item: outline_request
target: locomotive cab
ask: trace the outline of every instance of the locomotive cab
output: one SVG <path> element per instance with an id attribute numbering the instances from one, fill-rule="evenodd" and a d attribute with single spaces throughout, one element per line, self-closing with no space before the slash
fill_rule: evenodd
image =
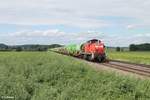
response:
<path id="1" fill-rule="evenodd" d="M 93 61 L 91 60 L 97 60 L 101 62 L 104 60 L 105 60 L 105 46 L 104 45 L 100 40 L 96 39 L 94 39 L 87 41 L 83 46 L 82 51 L 83 49 L 83 51 L 84 56 L 83 54 L 84 58 L 85 59 Z"/>

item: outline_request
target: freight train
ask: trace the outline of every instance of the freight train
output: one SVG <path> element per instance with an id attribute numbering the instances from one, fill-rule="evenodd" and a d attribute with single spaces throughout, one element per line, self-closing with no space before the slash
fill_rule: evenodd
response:
<path id="1" fill-rule="evenodd" d="M 82 44 L 77 44 L 79 45 L 74 44 L 68 45 L 55 50 L 56 52 L 64 54 L 73 56 L 85 59 L 91 61 L 97 61 L 102 62 L 106 60 L 105 47 L 104 43 L 97 39 L 93 39 L 91 40 L 90 40 Z"/>

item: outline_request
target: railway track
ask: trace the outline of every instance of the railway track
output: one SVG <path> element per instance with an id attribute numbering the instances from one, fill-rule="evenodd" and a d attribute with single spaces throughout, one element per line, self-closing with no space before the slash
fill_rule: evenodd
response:
<path id="1" fill-rule="evenodd" d="M 123 61 L 113 60 L 109 60 L 103 63 L 95 62 L 91 62 L 90 60 L 90 63 L 94 63 L 108 67 L 113 68 L 124 71 L 136 74 L 141 76 L 150 77 L 150 65 L 140 64 L 132 63 Z M 82 58 L 77 58 L 80 59 Z"/>
<path id="2" fill-rule="evenodd" d="M 109 60 L 109 62 L 103 63 L 102 64 L 102 65 L 113 68 L 125 71 L 134 73 L 140 75 L 150 77 L 150 65 L 138 64 L 128 62 L 113 60 Z"/>
<path id="3" fill-rule="evenodd" d="M 132 73 L 137 74 L 143 76 L 150 77 L 150 65 L 140 64 L 133 63 L 122 61 L 114 60 L 110 60 L 109 58 L 109 60 L 103 63 L 95 62 L 93 62 L 89 61 L 92 63 L 96 63 L 100 65 L 107 66 L 105 67 L 109 67 L 121 70 Z M 84 60 L 84 59 L 76 57 L 75 58 Z M 61 54 L 63 53 L 55 52 Z M 67 54 L 63 54 L 63 55 L 67 55 L 68 56 Z"/>

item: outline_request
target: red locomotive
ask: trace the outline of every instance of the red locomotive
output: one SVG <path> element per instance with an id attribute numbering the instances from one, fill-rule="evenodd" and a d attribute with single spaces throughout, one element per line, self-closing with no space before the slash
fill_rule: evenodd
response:
<path id="1" fill-rule="evenodd" d="M 105 52 L 105 48 L 104 43 L 103 43 L 99 40 L 95 39 L 91 39 L 93 40 L 90 40 L 83 44 L 81 47 L 82 54 L 84 59 L 89 60 L 93 61 L 91 60 L 97 60 L 101 62 L 105 60 L 106 58 Z"/>

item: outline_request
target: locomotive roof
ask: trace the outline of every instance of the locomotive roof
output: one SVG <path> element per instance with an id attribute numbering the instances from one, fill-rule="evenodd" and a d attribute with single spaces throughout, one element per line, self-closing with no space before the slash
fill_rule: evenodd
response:
<path id="1" fill-rule="evenodd" d="M 86 42 L 95 41 L 101 41 L 97 39 L 93 39 Z"/>

